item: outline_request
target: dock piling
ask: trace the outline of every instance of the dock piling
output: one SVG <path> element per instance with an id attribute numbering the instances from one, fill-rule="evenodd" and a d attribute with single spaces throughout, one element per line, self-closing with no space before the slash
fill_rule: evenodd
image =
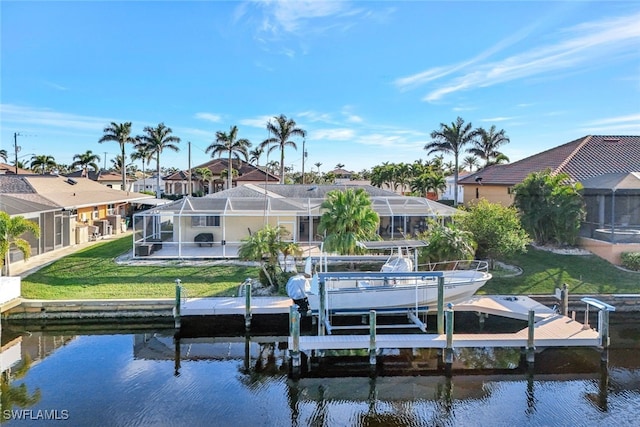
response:
<path id="1" fill-rule="evenodd" d="M 175 297 L 174 316 L 174 325 L 178 330 L 181 326 L 181 298 L 182 288 L 180 279 L 175 279 L 176 287 Z"/>
<path id="2" fill-rule="evenodd" d="M 535 339 L 534 335 L 535 327 L 535 310 L 529 310 L 528 315 L 528 334 L 526 354 L 526 359 L 528 364 L 533 364 L 535 359 Z"/>
<path id="3" fill-rule="evenodd" d="M 251 283 L 250 279 L 246 279 L 244 283 L 245 301 L 245 329 L 248 330 L 250 329 L 252 316 L 251 309 Z"/>
<path id="4" fill-rule="evenodd" d="M 300 340 L 300 315 L 297 305 L 292 305 L 290 313 L 290 329 L 292 337 L 292 347 L 290 351 L 291 362 L 294 373 L 299 371 L 301 363 L 300 356 L 300 348 L 299 344 Z"/>
<path id="5" fill-rule="evenodd" d="M 454 314 L 451 303 L 445 313 L 446 317 L 446 338 L 445 359 L 445 363 L 449 368 L 453 362 L 453 341 L 454 319 Z"/>
<path id="6" fill-rule="evenodd" d="M 370 310 L 369 317 L 370 340 L 369 343 L 369 361 L 370 365 L 376 365 L 377 360 L 376 359 L 377 350 L 376 337 L 376 330 L 377 326 L 376 311 L 374 310 Z"/>

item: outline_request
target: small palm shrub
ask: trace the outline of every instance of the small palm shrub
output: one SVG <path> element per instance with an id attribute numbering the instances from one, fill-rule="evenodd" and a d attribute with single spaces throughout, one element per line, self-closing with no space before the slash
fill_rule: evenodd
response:
<path id="1" fill-rule="evenodd" d="M 630 270 L 640 271 L 640 252 L 622 252 L 621 254 L 622 266 Z"/>

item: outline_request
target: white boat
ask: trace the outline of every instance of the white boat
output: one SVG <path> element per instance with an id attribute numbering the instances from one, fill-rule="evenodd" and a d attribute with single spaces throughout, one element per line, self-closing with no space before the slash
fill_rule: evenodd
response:
<path id="1" fill-rule="evenodd" d="M 328 257 L 324 253 L 321 259 L 319 271 L 316 263 L 314 271 L 310 271 L 311 264 L 308 259 L 304 274 L 300 274 L 292 277 L 287 284 L 287 292 L 302 311 L 319 311 L 321 307 L 321 291 L 325 293 L 324 308 L 331 312 L 341 312 L 409 308 L 431 311 L 437 310 L 438 294 L 438 278 L 443 277 L 444 284 L 443 289 L 444 303 L 457 303 L 468 299 L 492 277 L 488 270 L 488 264 L 484 261 L 449 261 L 445 263 L 430 264 L 419 270 L 417 264 L 416 248 L 427 245 L 424 241 L 405 241 L 363 242 L 364 248 L 377 250 L 392 249 L 391 254 L 378 272 L 327 272 Z M 412 260 L 411 251 L 415 254 Z"/>

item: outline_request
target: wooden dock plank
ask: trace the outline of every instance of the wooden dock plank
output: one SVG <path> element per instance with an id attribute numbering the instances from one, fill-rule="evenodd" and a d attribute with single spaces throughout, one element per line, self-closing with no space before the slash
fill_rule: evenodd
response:
<path id="1" fill-rule="evenodd" d="M 215 298 L 190 298 L 183 302 L 181 306 L 181 316 L 203 316 L 226 315 L 244 315 L 246 310 L 246 301 L 245 297 L 217 297 Z M 289 298 L 285 297 L 260 297 L 258 298 L 253 298 L 251 304 L 251 314 L 288 314 L 293 301 Z"/>

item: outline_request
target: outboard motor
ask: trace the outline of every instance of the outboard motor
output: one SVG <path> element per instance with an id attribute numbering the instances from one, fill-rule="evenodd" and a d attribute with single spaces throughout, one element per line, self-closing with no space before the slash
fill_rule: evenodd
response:
<path id="1" fill-rule="evenodd" d="M 303 275 L 299 274 L 289 278 L 286 287 L 288 295 L 298 307 L 298 311 L 303 315 L 305 315 L 310 311 L 309 303 L 306 292 L 310 289 L 309 280 Z"/>

